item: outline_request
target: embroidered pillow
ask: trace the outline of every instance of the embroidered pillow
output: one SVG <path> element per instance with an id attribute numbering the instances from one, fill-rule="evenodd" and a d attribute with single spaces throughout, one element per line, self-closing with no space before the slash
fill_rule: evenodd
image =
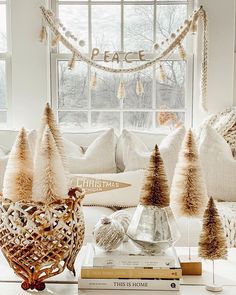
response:
<path id="1" fill-rule="evenodd" d="M 71 175 L 71 186 L 73 187 L 77 186 L 81 187 L 85 190 L 86 194 L 85 199 L 84 197 L 83 205 L 92 205 L 112 207 L 130 207 L 135 206 L 139 203 L 139 199 L 144 177 L 145 170 L 136 170 L 138 171 L 133 171 L 117 173 L 105 174 L 89 174 Z"/>

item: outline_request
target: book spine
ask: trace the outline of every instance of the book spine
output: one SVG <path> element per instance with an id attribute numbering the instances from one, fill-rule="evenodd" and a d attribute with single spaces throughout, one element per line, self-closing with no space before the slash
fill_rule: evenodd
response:
<path id="1" fill-rule="evenodd" d="M 159 267 L 167 268 L 174 267 L 175 265 L 175 260 L 173 259 L 158 260 L 153 261 L 148 259 L 147 260 L 134 257 L 135 258 L 130 258 L 129 256 L 128 260 L 126 256 L 125 258 L 120 257 L 116 259 L 112 258 L 96 257 L 94 257 L 93 262 L 94 267 L 152 267 L 161 268 Z"/>
<path id="2" fill-rule="evenodd" d="M 164 290 L 168 291 L 172 290 L 175 291 L 180 289 L 180 280 L 135 280 L 131 279 L 129 280 L 125 280 L 119 279 L 121 280 L 113 279 L 83 279 L 79 278 L 78 281 L 78 285 L 79 289 L 102 289 L 113 290 L 115 289 L 120 290 L 124 289 L 129 290 Z"/>
<path id="3" fill-rule="evenodd" d="M 88 279 L 146 279 L 178 279 L 182 277 L 182 270 L 180 269 L 157 269 L 135 268 L 131 269 L 117 268 L 112 269 L 110 268 L 88 268 L 82 267 L 81 270 L 81 278 Z"/>

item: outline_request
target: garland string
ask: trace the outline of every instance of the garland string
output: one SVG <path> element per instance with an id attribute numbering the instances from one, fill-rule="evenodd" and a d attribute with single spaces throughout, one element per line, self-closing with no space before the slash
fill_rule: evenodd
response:
<path id="1" fill-rule="evenodd" d="M 108 66 L 104 66 L 100 64 L 83 54 L 64 37 L 59 30 L 59 29 L 54 20 L 53 12 L 50 10 L 48 10 L 43 6 L 40 7 L 45 22 L 54 34 L 65 47 L 71 51 L 78 60 L 82 61 L 95 68 L 103 71 L 117 74 L 126 73 L 133 73 L 141 71 L 158 63 L 162 60 L 166 58 L 175 48 L 179 46 L 188 33 L 188 32 L 192 30 L 193 26 L 196 28 L 196 23 L 201 19 L 203 26 L 203 48 L 201 68 L 201 75 L 200 84 L 201 88 L 200 103 L 202 108 L 206 111 L 207 109 L 206 105 L 207 95 L 207 72 L 208 56 L 207 51 L 208 51 L 207 28 L 207 20 L 206 13 L 202 6 L 198 10 L 194 11 L 193 15 L 184 24 L 178 35 L 174 37 L 173 41 L 157 56 L 151 60 L 144 63 L 138 66 L 131 68 L 113 68 Z"/>

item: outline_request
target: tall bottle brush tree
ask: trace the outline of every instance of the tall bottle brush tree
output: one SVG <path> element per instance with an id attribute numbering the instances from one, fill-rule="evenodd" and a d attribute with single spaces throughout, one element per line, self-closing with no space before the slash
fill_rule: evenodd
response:
<path id="1" fill-rule="evenodd" d="M 151 205 L 156 206 L 160 208 L 168 207 L 170 202 L 169 195 L 169 189 L 168 182 L 163 161 L 162 159 L 157 144 L 155 147 L 151 155 L 148 169 L 147 169 L 145 181 L 141 191 L 140 200 L 140 205 Z"/>
<path id="2" fill-rule="evenodd" d="M 48 125 L 49 128 L 54 139 L 60 155 L 65 170 L 66 172 L 68 168 L 67 165 L 67 159 L 65 153 L 63 141 L 55 116 L 52 109 L 49 104 L 50 103 L 47 103 L 43 113 L 41 125 L 40 129 L 37 135 L 36 154 L 40 145 L 46 125 Z"/>
<path id="3" fill-rule="evenodd" d="M 33 171 L 33 162 L 29 146 L 26 132 L 23 127 L 18 134 L 18 135 L 10 153 L 7 165 L 3 183 L 3 197 L 10 199 L 15 202 L 22 200 L 28 200 L 32 198 L 32 193 Z"/>
<path id="4" fill-rule="evenodd" d="M 226 238 L 220 217 L 217 210 L 216 206 L 212 197 L 208 201 L 207 207 L 204 213 L 202 231 L 200 235 L 199 246 L 199 256 L 205 259 L 212 260 L 213 264 L 213 286 L 206 286 L 208 290 L 215 291 L 221 291 L 223 287 L 215 286 L 214 265 L 214 260 L 221 259 L 227 259 L 227 247 Z"/>
<path id="5" fill-rule="evenodd" d="M 187 217 L 188 219 L 188 237 L 189 255 L 189 259 L 191 259 L 191 255 L 189 243 L 189 218 L 202 216 L 206 205 L 207 199 L 207 193 L 205 183 L 202 175 L 201 166 L 196 145 L 191 128 L 186 134 L 184 139 L 182 145 L 179 155 L 178 161 L 176 166 L 171 189 L 171 205 L 174 211 L 177 215 Z"/>

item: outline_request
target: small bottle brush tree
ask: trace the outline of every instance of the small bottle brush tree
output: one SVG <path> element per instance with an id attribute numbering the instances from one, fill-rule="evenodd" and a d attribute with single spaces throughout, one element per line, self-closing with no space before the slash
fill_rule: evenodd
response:
<path id="1" fill-rule="evenodd" d="M 67 198 L 68 194 L 67 185 L 66 174 L 55 141 L 51 132 L 48 126 L 46 125 L 42 138 L 40 145 L 39 145 L 35 160 L 34 178 L 33 185 L 33 201 L 41 201 L 47 203 L 49 203 L 53 201 Z"/>
<path id="2" fill-rule="evenodd" d="M 171 205 L 174 211 L 177 215 L 187 217 L 188 221 L 187 225 L 188 227 L 188 240 L 189 256 L 189 260 L 191 260 L 191 250 L 189 241 L 189 218 L 202 216 L 206 205 L 207 199 L 207 193 L 204 181 L 202 176 L 201 167 L 199 159 L 196 145 L 193 134 L 190 129 L 186 134 L 180 151 L 178 161 L 176 166 L 171 189 Z"/>
<path id="3" fill-rule="evenodd" d="M 60 156 L 61 157 L 64 169 L 67 171 L 67 161 L 65 153 L 64 148 L 63 140 L 58 126 L 55 116 L 49 104 L 50 103 L 47 103 L 43 113 L 41 126 L 37 136 L 37 139 L 36 154 L 40 144 L 40 142 L 42 139 L 43 133 L 45 129 L 45 128 L 47 124 L 52 134 L 59 152 Z"/>
<path id="4" fill-rule="evenodd" d="M 151 205 L 156 206 L 160 208 L 169 207 L 169 189 L 168 182 L 163 161 L 162 159 L 157 145 L 156 144 L 154 150 L 151 155 L 149 165 L 146 176 L 144 184 L 141 191 L 140 200 L 140 205 Z"/>
<path id="5" fill-rule="evenodd" d="M 200 235 L 199 246 L 199 256 L 205 259 L 212 260 L 213 268 L 213 285 L 207 285 L 206 288 L 211 291 L 221 291 L 223 287 L 215 285 L 214 266 L 214 260 L 221 259 L 227 259 L 227 247 L 225 234 L 223 228 L 219 214 L 213 199 L 212 197 L 208 200 L 208 204 L 203 217 L 203 222 L 202 231 Z"/>
<path id="6" fill-rule="evenodd" d="M 10 153 L 8 161 L 4 178 L 3 187 L 3 196 L 15 202 L 22 200 L 28 200 L 32 198 L 32 193 L 33 171 L 33 162 L 30 151 L 26 132 L 23 127 L 18 134 L 16 140 Z"/>

